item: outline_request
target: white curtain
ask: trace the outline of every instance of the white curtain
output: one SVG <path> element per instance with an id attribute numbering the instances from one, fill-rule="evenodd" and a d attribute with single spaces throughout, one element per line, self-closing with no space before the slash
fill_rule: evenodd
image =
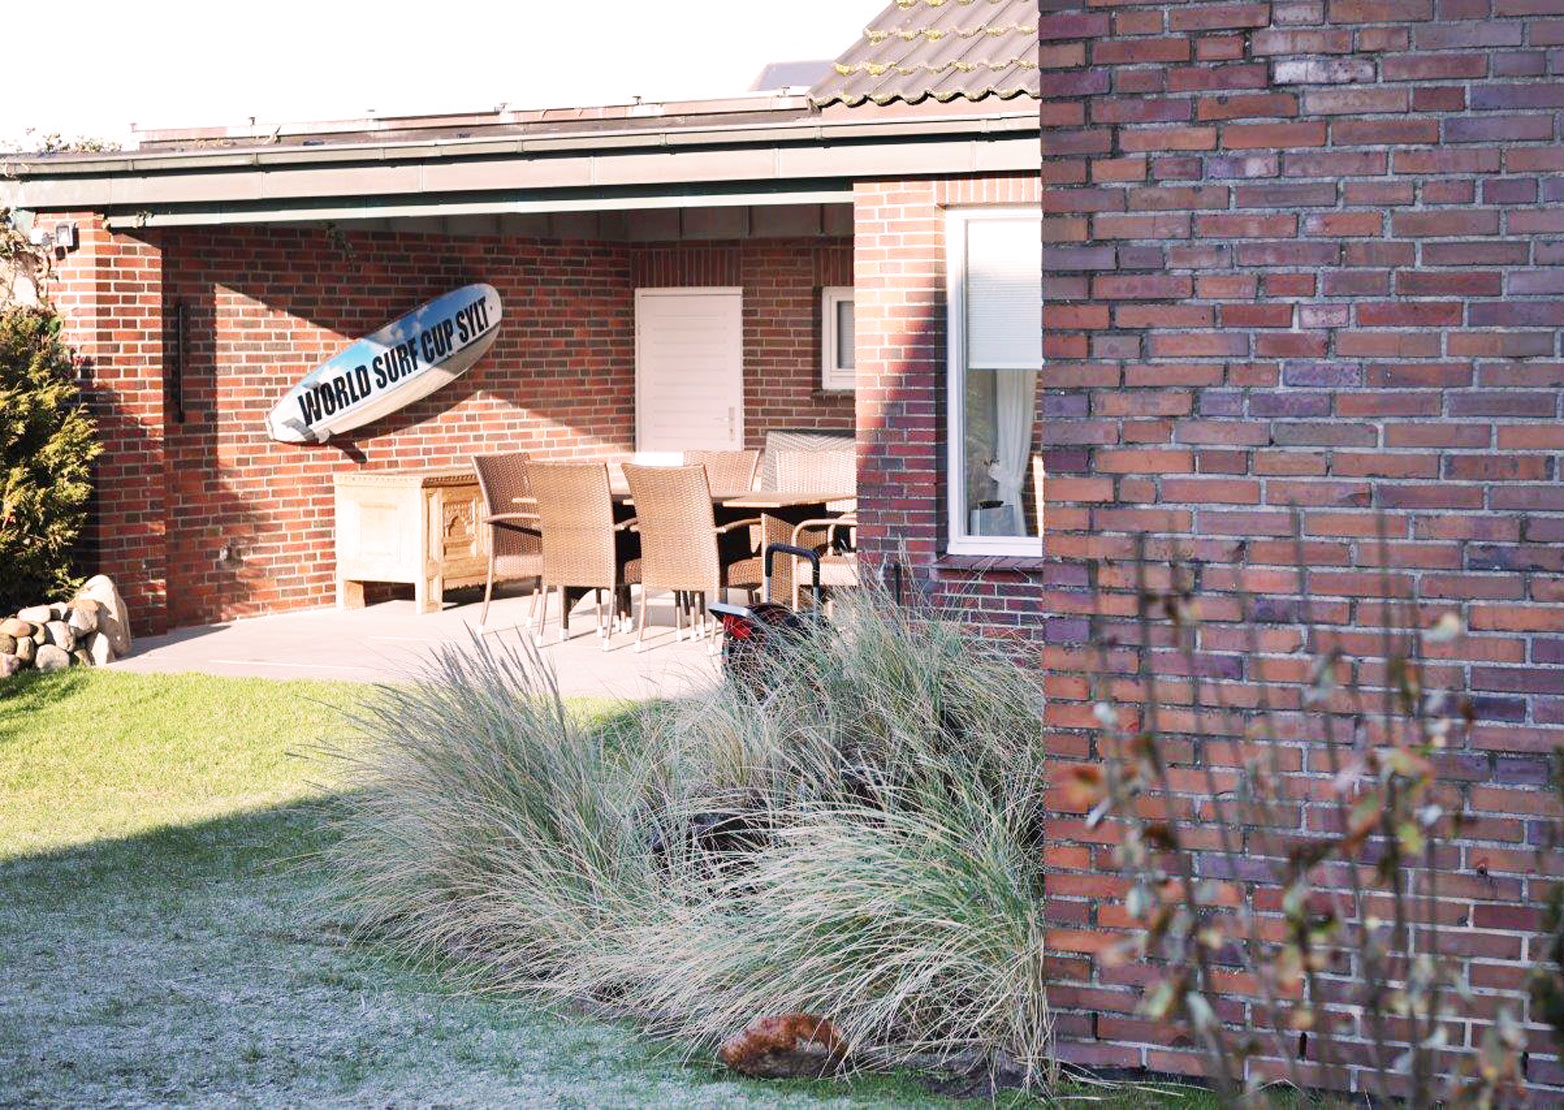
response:
<path id="1" fill-rule="evenodd" d="M 1035 417 L 1038 372 L 1034 370 L 1002 370 L 995 373 L 996 423 L 995 460 L 988 472 L 998 485 L 998 496 L 1008 511 L 1006 515 L 1011 522 L 1011 535 L 1024 535 L 1026 531 L 1022 489 L 1029 469 Z"/>

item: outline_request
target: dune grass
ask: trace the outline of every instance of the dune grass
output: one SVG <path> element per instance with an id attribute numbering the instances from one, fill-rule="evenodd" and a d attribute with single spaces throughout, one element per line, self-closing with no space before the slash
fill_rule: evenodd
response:
<path id="1" fill-rule="evenodd" d="M 1042 914 L 1042 704 L 1039 678 L 957 623 L 900 608 L 868 590 L 838 603 L 837 633 L 808 637 L 794 644 L 757 688 L 729 682 L 661 706 L 611 733 L 571 718 L 541 657 L 524 648 L 446 649 L 434 680 L 382 693 L 363 712 L 363 749 L 345 761 L 353 792 L 332 854 L 343 908 L 359 935 L 444 964 L 474 987 L 605 1002 L 647 1019 L 689 1051 L 710 1050 L 758 1014 L 800 1011 L 830 1015 L 862 1066 L 946 1065 L 1020 1078 L 1036 1089 L 1052 1088 Z"/>

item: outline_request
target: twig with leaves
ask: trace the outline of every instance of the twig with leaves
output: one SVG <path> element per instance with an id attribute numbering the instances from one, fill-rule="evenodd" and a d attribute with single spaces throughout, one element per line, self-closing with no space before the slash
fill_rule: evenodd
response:
<path id="1" fill-rule="evenodd" d="M 1122 833 L 1116 858 L 1131 881 L 1125 909 L 1139 927 L 1109 958 L 1153 960 L 1160 974 L 1141 1002 L 1143 1015 L 1180 1022 L 1201 1052 L 1207 1076 L 1226 1106 L 1263 1106 L 1268 1082 L 1341 1092 L 1363 1087 L 1379 1097 L 1405 1099 L 1410 1106 L 1493 1106 L 1520 1090 L 1521 1027 L 1505 1010 L 1485 1032 L 1478 1053 L 1454 1054 L 1446 1038 L 1450 1021 L 1472 1016 L 1472 993 L 1454 962 L 1441 954 L 1437 882 L 1439 845 L 1464 827 L 1457 795 L 1438 780 L 1438 753 L 1463 745 L 1474 715 L 1467 699 L 1425 689 L 1423 649 L 1461 636 L 1460 619 L 1448 612 L 1426 627 L 1414 603 L 1395 595 L 1389 575 L 1383 575 L 1383 678 L 1348 656 L 1310 611 L 1309 566 L 1296 542 L 1297 615 L 1315 656 L 1301 700 L 1301 718 L 1323 751 L 1329 782 L 1312 781 L 1283 766 L 1290 736 L 1259 653 L 1252 598 L 1240 593 L 1256 675 L 1248 704 L 1235 704 L 1223 682 L 1201 679 L 1201 619 L 1193 568 L 1175 562 L 1164 589 L 1151 588 L 1152 564 L 1142 540 L 1135 553 L 1138 714 L 1117 704 L 1106 678 L 1108 641 L 1100 638 L 1094 714 L 1100 729 L 1099 762 L 1074 768 L 1069 779 L 1074 807 L 1089 811 L 1088 824 L 1116 821 Z M 1191 726 L 1174 729 L 1165 718 L 1171 678 L 1158 672 L 1153 646 L 1159 634 L 1174 643 L 1177 675 L 1187 680 Z M 1170 755 L 1175 743 L 1186 744 L 1203 794 L 1189 819 Z M 1220 1015 L 1223 982 L 1243 982 L 1255 1001 L 1242 1024 Z M 1241 719 L 1243 758 L 1213 762 L 1214 733 Z M 1328 828 L 1314 829 L 1295 814 L 1312 800 L 1327 803 Z"/>

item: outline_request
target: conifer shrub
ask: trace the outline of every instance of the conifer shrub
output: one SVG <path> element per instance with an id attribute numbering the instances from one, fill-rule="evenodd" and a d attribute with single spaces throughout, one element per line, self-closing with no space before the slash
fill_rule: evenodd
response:
<path id="1" fill-rule="evenodd" d="M 0 614 L 57 597 L 74 586 L 73 550 L 83 528 L 91 489 L 91 462 L 102 451 L 72 378 L 70 357 L 59 335 L 61 319 L 46 309 L 27 307 L 0 308 Z"/>

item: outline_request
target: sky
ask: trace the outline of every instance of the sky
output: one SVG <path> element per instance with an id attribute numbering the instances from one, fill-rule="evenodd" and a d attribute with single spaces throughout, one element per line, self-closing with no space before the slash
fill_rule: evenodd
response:
<path id="1" fill-rule="evenodd" d="M 320 0 L 71 0 L 70 20 L 36 33 L 28 52 L 32 75 L 12 81 L 0 104 L 0 145 L 37 146 L 37 138 L 51 134 L 131 145 L 131 129 L 314 120 L 437 111 L 551 107 L 718 96 L 745 91 L 768 62 L 838 56 L 890 0 L 500 0 L 496 3 Z"/>

